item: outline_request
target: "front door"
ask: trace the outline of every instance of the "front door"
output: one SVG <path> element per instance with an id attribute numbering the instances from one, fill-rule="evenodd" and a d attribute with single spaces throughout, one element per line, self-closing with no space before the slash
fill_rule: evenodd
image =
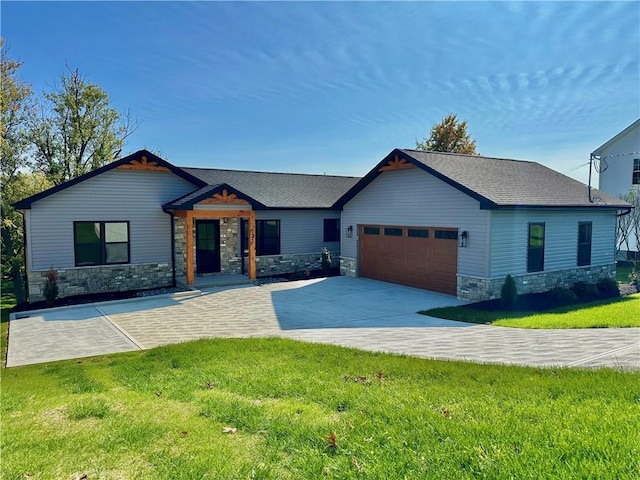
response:
<path id="1" fill-rule="evenodd" d="M 220 237 L 219 220 L 196 220 L 196 273 L 200 274 L 209 273 L 220 272 Z"/>

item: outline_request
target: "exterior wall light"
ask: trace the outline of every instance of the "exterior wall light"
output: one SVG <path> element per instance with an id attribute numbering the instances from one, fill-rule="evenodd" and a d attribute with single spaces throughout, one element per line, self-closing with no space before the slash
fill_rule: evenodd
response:
<path id="1" fill-rule="evenodd" d="M 347 238 L 352 238 L 353 236 L 353 226 L 351 225 L 349 225 L 346 230 L 346 234 Z"/>
<path id="2" fill-rule="evenodd" d="M 462 247 L 467 247 L 468 243 L 468 231 L 462 231 L 459 236 L 459 246 Z"/>

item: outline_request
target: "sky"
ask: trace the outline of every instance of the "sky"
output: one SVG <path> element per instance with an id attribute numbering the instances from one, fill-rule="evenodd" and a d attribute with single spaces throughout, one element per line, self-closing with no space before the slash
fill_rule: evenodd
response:
<path id="1" fill-rule="evenodd" d="M 129 110 L 141 125 L 127 140 L 123 154 L 146 148 L 177 165 L 185 166 L 362 176 L 394 148 L 412 148 L 449 112 L 468 122 L 468 131 L 482 155 L 537 161 L 587 183 L 589 153 L 640 117 L 640 2 L 204 2 L 15 2 L 1 1 L 1 33 L 9 45 L 10 58 L 24 62 L 18 74 L 38 93 L 55 89 L 67 65 L 107 91 L 112 106 L 121 111 Z"/>

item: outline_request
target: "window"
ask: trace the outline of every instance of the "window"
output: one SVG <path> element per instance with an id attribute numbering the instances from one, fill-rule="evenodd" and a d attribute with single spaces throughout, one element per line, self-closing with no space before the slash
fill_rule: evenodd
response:
<path id="1" fill-rule="evenodd" d="M 380 228 L 378 227 L 364 227 L 363 232 L 364 234 L 373 235 L 379 235 L 380 231 Z"/>
<path id="2" fill-rule="evenodd" d="M 434 234 L 434 238 L 439 239 L 444 239 L 457 240 L 458 236 L 457 231 L 453 230 L 435 230 Z"/>
<path id="3" fill-rule="evenodd" d="M 577 266 L 583 266 L 592 264 L 591 263 L 592 228 L 592 222 L 578 222 L 578 243 Z"/>
<path id="4" fill-rule="evenodd" d="M 117 264 L 129 263 L 129 222 L 74 222 L 74 249 L 76 266 L 83 266 Z"/>
<path id="5" fill-rule="evenodd" d="M 271 255 L 276 255 L 280 254 L 280 220 L 256 220 L 255 224 L 256 228 L 256 256 Z M 248 255 L 248 220 L 242 219 L 242 248 L 243 254 Z"/>
<path id="6" fill-rule="evenodd" d="M 403 232 L 402 233 L 402 228 L 390 228 L 386 227 L 388 228 L 384 228 L 384 235 L 387 236 L 402 236 Z"/>
<path id="7" fill-rule="evenodd" d="M 528 272 L 536 272 L 544 270 L 544 254 L 545 232 L 545 223 L 529 223 L 528 228 L 528 246 L 527 269 Z"/>
<path id="8" fill-rule="evenodd" d="M 427 229 L 408 229 L 408 236 L 410 237 L 425 238 L 429 238 L 429 230 Z"/>
<path id="9" fill-rule="evenodd" d="M 324 219 L 324 235 L 323 242 L 335 242 L 340 241 L 340 219 Z"/>
<path id="10" fill-rule="evenodd" d="M 640 185 L 640 158 L 637 158 L 633 160 L 633 164 L 632 183 L 634 185 Z"/>

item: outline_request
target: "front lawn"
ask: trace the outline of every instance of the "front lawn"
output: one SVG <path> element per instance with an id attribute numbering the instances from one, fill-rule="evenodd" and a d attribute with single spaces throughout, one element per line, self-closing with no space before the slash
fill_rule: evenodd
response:
<path id="1" fill-rule="evenodd" d="M 3 370 L 1 397 L 2 420 L 0 477 L 4 479 L 252 479 L 354 479 L 591 478 L 628 480 L 640 476 L 640 415 L 640 373 L 610 370 L 546 369 L 434 361 L 276 339 L 217 339 L 172 345 L 151 350 Z"/>
<path id="2" fill-rule="evenodd" d="M 419 313 L 434 317 L 472 323 L 489 324 L 497 326 L 544 329 L 565 328 L 594 328 L 617 327 L 640 327 L 640 293 L 627 296 L 556 308 L 542 313 L 529 311 L 521 312 L 513 312 L 501 310 L 491 310 L 479 309 L 468 306 L 442 308 L 420 311 Z"/>

